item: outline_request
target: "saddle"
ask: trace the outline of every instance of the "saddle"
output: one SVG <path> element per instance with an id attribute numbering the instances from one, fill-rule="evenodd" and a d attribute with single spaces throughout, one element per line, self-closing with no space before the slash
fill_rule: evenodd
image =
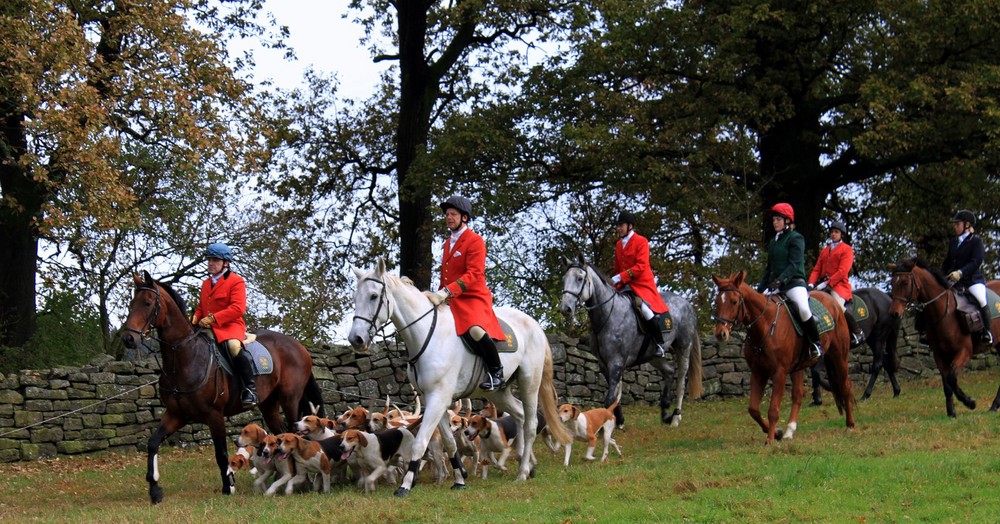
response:
<path id="1" fill-rule="evenodd" d="M 810 297 L 809 304 L 812 315 L 816 320 L 818 331 L 821 335 L 833 330 L 836 324 L 833 320 L 832 316 L 823 304 L 817 299 Z M 789 317 L 791 318 L 793 326 L 799 336 L 803 336 L 803 329 L 797 314 L 793 313 L 793 309 L 787 305 L 788 299 L 784 293 L 779 293 L 778 295 L 782 305 L 789 311 Z"/>
<path id="2" fill-rule="evenodd" d="M 273 373 L 273 358 L 268 349 L 262 344 L 256 341 L 256 334 L 248 333 L 244 342 L 244 351 L 248 351 L 252 357 L 254 376 L 267 375 Z M 200 336 L 209 342 L 216 359 L 225 372 L 231 376 L 235 376 L 233 366 L 232 358 L 228 351 L 222 352 L 211 329 L 203 330 Z"/>
<path id="3" fill-rule="evenodd" d="M 964 333 L 968 334 L 981 332 L 987 322 L 1000 315 L 1000 297 L 994 292 L 987 287 L 987 307 L 990 313 L 990 319 L 982 319 L 980 309 L 977 301 L 966 288 L 962 288 L 956 287 L 956 314 Z"/>
<path id="4" fill-rule="evenodd" d="M 504 340 L 494 340 L 498 353 L 513 353 L 517 351 L 519 344 L 510 325 L 502 319 L 498 317 L 497 318 L 504 335 Z M 459 337 L 463 341 L 463 345 L 467 351 L 478 356 L 474 348 L 469 345 L 465 338 Z"/>
<path id="5" fill-rule="evenodd" d="M 851 299 L 846 301 L 845 306 L 845 314 L 850 315 L 858 322 L 868 319 L 870 315 L 870 311 L 866 303 L 858 296 L 854 295 Z M 832 295 L 833 290 L 829 286 L 821 290 L 816 290 Z"/>
<path id="6" fill-rule="evenodd" d="M 672 318 L 669 310 L 663 313 L 655 314 L 653 318 L 648 322 L 642 318 L 642 310 L 643 300 L 630 290 L 620 292 L 627 295 L 630 300 L 635 320 L 637 324 L 638 331 L 644 335 L 648 335 L 647 330 L 650 325 L 659 325 L 662 333 L 672 331 Z"/>

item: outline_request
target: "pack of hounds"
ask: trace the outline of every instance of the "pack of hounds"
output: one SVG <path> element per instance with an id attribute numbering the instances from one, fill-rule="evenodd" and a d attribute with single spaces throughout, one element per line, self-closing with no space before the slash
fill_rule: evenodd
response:
<path id="1" fill-rule="evenodd" d="M 236 453 L 230 457 L 228 475 L 234 477 L 242 472 L 254 476 L 253 493 L 271 495 L 312 490 L 328 493 L 332 484 L 348 485 L 355 484 L 371 494 L 381 480 L 393 486 L 411 460 L 412 442 L 421 422 L 420 401 L 418 396 L 415 412 L 408 412 L 386 401 L 384 412 L 374 412 L 362 407 L 348 409 L 335 419 L 309 415 L 294 423 L 294 432 L 272 435 L 256 423 L 247 424 L 238 435 Z M 498 413 L 495 406 L 488 401 L 478 413 L 473 413 L 471 399 L 455 402 L 448 414 L 459 457 L 466 464 L 471 464 L 472 475 L 487 479 L 490 466 L 505 471 L 517 434 L 517 426 L 512 416 Z M 593 461 L 598 438 L 603 438 L 602 462 L 607 460 L 609 447 L 622 454 L 612 435 L 615 425 L 614 409 L 617 401 L 609 408 L 596 408 L 585 411 L 569 403 L 559 406 L 560 420 L 577 441 L 587 442 L 586 460 Z M 435 431 L 426 453 L 421 459 L 421 469 L 429 467 L 437 484 L 444 482 L 449 476 L 449 459 L 445 456 L 439 432 Z M 547 434 L 544 420 L 539 415 L 539 431 L 549 449 L 555 454 L 562 447 Z M 564 465 L 569 465 L 572 448 L 572 443 L 565 446 Z"/>

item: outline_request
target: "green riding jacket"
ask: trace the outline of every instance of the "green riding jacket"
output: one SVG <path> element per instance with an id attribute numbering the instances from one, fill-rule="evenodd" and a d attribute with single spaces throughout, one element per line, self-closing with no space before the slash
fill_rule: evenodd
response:
<path id="1" fill-rule="evenodd" d="M 806 282 L 804 267 L 804 257 L 805 239 L 801 234 L 793 230 L 785 230 L 777 240 L 773 239 L 769 241 L 767 263 L 762 279 L 757 287 L 758 292 L 763 292 L 771 282 L 776 281 L 780 282 L 780 291 L 784 292 L 795 286 L 805 286 Z"/>

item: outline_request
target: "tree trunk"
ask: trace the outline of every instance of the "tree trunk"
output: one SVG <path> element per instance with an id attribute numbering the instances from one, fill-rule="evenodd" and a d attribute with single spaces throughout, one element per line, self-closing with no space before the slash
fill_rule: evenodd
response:
<path id="1" fill-rule="evenodd" d="M 40 218 L 43 199 L 43 188 L 33 181 L 28 171 L 21 166 L 21 159 L 28 146 L 22 125 L 23 117 L 17 110 L 17 103 L 8 99 L 2 102 L 3 133 L 0 145 L 0 184 L 4 201 L 0 205 L 0 297 L 0 345 L 13 346 L 23 346 L 33 335 L 36 329 L 35 286 L 38 240 L 36 219 Z"/>
<path id="2" fill-rule="evenodd" d="M 427 17 L 430 3 L 423 1 L 406 1 L 396 3 L 398 11 L 399 57 L 401 77 L 399 119 L 397 129 L 397 159 L 396 164 L 399 206 L 400 273 L 410 277 L 418 288 L 427 290 L 430 286 L 432 260 L 431 193 L 428 183 L 424 183 L 410 171 L 416 159 L 426 151 L 432 107 L 437 97 L 438 80 L 431 75 L 424 54 L 424 46 L 427 29 Z"/>

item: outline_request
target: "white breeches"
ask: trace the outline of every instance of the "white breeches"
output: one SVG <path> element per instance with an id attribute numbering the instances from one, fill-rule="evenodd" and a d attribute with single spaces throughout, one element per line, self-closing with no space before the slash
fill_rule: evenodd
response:
<path id="1" fill-rule="evenodd" d="M 841 308 L 842 311 L 846 310 L 845 309 L 846 300 L 842 297 L 835 291 L 831 291 L 830 293 L 831 295 L 835 300 Z"/>
<path id="2" fill-rule="evenodd" d="M 791 288 L 785 292 L 785 295 L 794 303 L 797 308 L 800 320 L 805 321 L 809 320 L 812 316 L 809 306 L 809 293 L 805 287 L 801 286 L 797 286 Z"/>
<path id="3" fill-rule="evenodd" d="M 980 308 L 987 306 L 986 289 L 985 284 L 981 283 L 975 283 L 968 287 L 968 291 L 972 294 L 979 304 Z"/>

